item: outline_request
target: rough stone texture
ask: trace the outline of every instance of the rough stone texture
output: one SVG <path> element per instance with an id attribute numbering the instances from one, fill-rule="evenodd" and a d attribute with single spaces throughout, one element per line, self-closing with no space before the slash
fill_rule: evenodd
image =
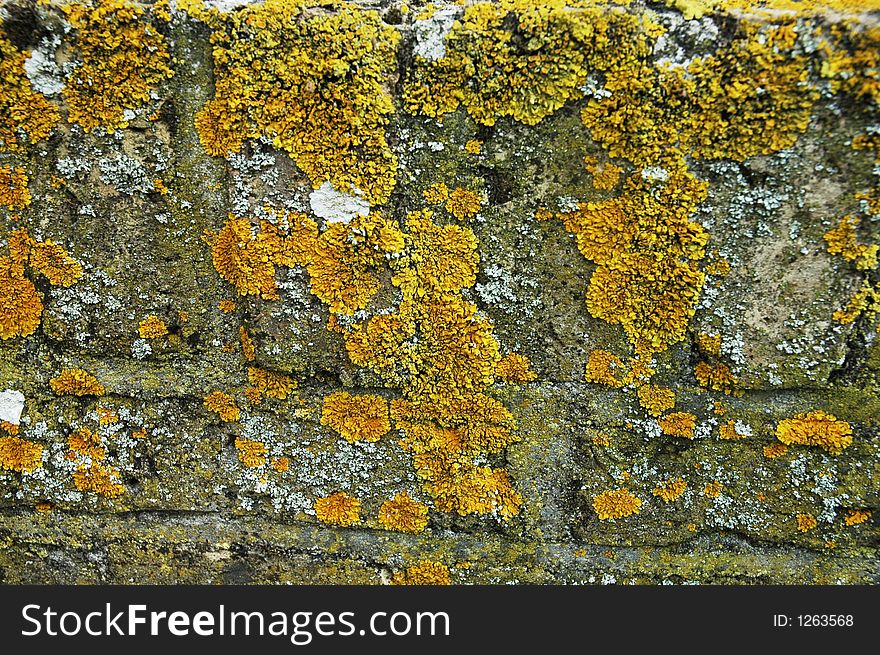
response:
<path id="1" fill-rule="evenodd" d="M 689 172 L 708 183 L 708 196 L 691 216 L 709 232 L 708 245 L 731 263 L 729 275 L 708 277 L 685 339 L 656 354 L 655 382 L 676 390 L 676 410 L 697 415 L 696 439 L 665 436 L 639 405 L 633 386 L 613 389 L 584 381 L 589 352 L 600 348 L 628 358 L 632 350 L 622 329 L 590 315 L 583 298 L 595 266 L 582 255 L 561 220 L 536 221 L 536 209 L 565 210 L 574 202 L 609 197 L 594 190 L 582 159 L 603 152 L 579 119 L 584 99 L 568 103 L 533 126 L 501 116 L 493 126 L 479 125 L 462 107 L 439 121 L 404 110 L 400 87 L 414 56 L 413 22 L 419 9 L 383 2 L 373 6 L 400 35 L 397 79 L 386 80 L 396 106 L 386 133 L 399 162 L 395 191 L 383 210 L 396 220 L 423 206 L 422 191 L 430 182 L 482 188 L 487 199 L 472 222 L 480 260 L 476 284 L 464 293 L 493 324 L 500 351 L 526 354 L 538 379 L 522 385 L 495 384 L 490 391 L 516 418 L 518 441 L 484 459 L 507 470 L 524 503 L 513 518 L 436 512 L 394 430 L 375 443 L 348 443 L 320 422 L 323 397 L 340 389 L 395 398 L 399 392 L 349 360 L 342 336 L 327 329 L 328 313 L 302 267 L 278 268 L 279 301 L 239 295 L 216 271 L 203 232 L 220 230 L 229 213 L 255 217 L 266 203 L 308 213 L 313 184 L 286 152 L 259 138 L 228 158 L 207 156 L 193 118 L 215 92 L 208 27 L 177 9 L 163 29 L 172 53 L 174 74 L 123 130 L 86 132 L 66 122 L 57 76 L 69 75 L 76 51 L 58 8 L 11 1 L 1 6 L 5 27 L 20 18 L 16 46 L 40 51 L 31 78 L 63 114 L 52 135 L 18 154 L 0 153 L 0 163 L 26 167 L 33 202 L 21 212 L 0 207 L 0 239 L 22 224 L 34 237 L 59 242 L 86 271 L 69 289 L 33 277 L 46 306 L 36 333 L 0 342 L 0 388 L 25 394 L 19 437 L 43 446 L 42 466 L 29 474 L 0 469 L 0 580 L 6 583 L 284 583 L 381 583 L 421 559 L 444 562 L 458 583 L 877 583 L 880 528 L 880 359 L 876 316 L 842 325 L 831 317 L 875 271 L 861 271 L 828 251 L 823 236 L 845 214 L 860 210 L 854 194 L 872 186 L 872 153 L 849 148 L 852 138 L 877 122 L 867 103 L 827 92 L 816 102 L 807 128 L 790 148 L 744 160 L 688 160 Z M 793 446 L 776 460 L 763 455 L 780 421 L 817 408 L 851 424 L 854 444 L 837 456 L 815 447 Z M 125 491 L 115 499 L 76 489 L 67 436 L 82 426 L 101 433 Z M 635 3 L 624 11 L 647 13 L 673 30 L 665 37 L 687 59 L 713 50 L 688 34 L 729 29 L 732 21 L 767 21 L 719 11 L 687 22 L 675 8 Z M 248 373 L 237 335 L 246 324 L 256 344 L 256 365 L 291 375 L 299 383 L 295 397 L 252 405 L 242 400 Z M 699 332 L 722 335 L 722 356 L 738 379 L 739 397 L 700 388 L 694 377 Z M 382 530 L 376 520 L 382 502 L 403 489 L 431 508 L 427 530 L 414 535 Z M 341 490 L 360 499 L 362 524 L 344 529 L 316 521 L 314 500 Z M 64 368 L 86 369 L 106 387 L 103 398 L 55 395 L 48 384 Z M 623 485 L 642 500 L 639 513 L 612 521 L 598 519 L 592 497 Z M 237 436 L 266 443 L 269 457 L 289 457 L 288 471 L 242 465 L 235 446 Z M 243 412 L 239 422 L 223 423 L 202 402 L 215 389 L 234 393 Z M 660 482 L 677 476 L 689 483 L 682 498 L 666 504 L 651 492 Z M 170 331 L 166 337 L 140 339 L 137 324 L 151 314 L 164 319 Z M 748 428 L 742 440 L 719 440 L 717 427 L 731 419 Z M 880 224 L 873 215 L 859 226 L 859 241 L 878 243 Z M 873 511 L 866 523 L 845 525 L 850 510 Z M 99 426 L 97 407 L 114 409 L 119 421 Z M 812 514 L 819 525 L 799 532 L 797 514 Z M 484 142 L 478 156 L 462 149 L 471 138 Z M 716 480 L 724 490 L 714 499 L 702 490 Z M 230 314 L 217 309 L 224 298 L 237 303 Z M 171 189 L 166 196 L 153 189 L 157 177 Z M 825 24 L 836 17 L 797 19 Z"/>

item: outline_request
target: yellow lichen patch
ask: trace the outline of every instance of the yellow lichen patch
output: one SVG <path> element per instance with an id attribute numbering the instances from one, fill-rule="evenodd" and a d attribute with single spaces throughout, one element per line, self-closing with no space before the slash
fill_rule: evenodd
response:
<path id="1" fill-rule="evenodd" d="M 777 443 L 775 444 L 770 444 L 763 447 L 763 453 L 766 458 L 771 459 L 775 459 L 787 454 L 788 448 L 785 444 Z"/>
<path id="2" fill-rule="evenodd" d="M 690 439 L 694 439 L 694 432 L 696 424 L 696 416 L 690 413 L 684 412 L 673 412 L 659 419 L 658 422 L 663 434 Z"/>
<path id="3" fill-rule="evenodd" d="M 800 533 L 805 533 L 816 528 L 818 524 L 816 517 L 811 514 L 805 513 L 800 513 L 796 515 L 797 528 Z"/>
<path id="4" fill-rule="evenodd" d="M 796 415 L 793 419 L 784 419 L 777 425 L 776 432 L 777 439 L 784 444 L 789 445 L 817 446 L 836 456 L 852 444 L 852 431 L 849 424 L 821 410 L 814 410 L 809 412 Z"/>
<path id="5" fill-rule="evenodd" d="M 271 462 L 272 467 L 279 473 L 283 473 L 289 470 L 290 462 L 288 457 L 279 457 L 277 458 L 273 458 Z"/>
<path id="6" fill-rule="evenodd" d="M 105 388 L 92 374 L 82 369 L 64 369 L 58 376 L 50 380 L 50 385 L 53 391 L 58 395 L 67 395 L 84 396 L 88 395 L 101 396 L 105 394 Z"/>
<path id="7" fill-rule="evenodd" d="M 706 497 L 716 499 L 714 498 L 718 498 L 724 489 L 724 485 L 718 481 L 713 481 L 708 483 L 707 483 L 702 492 Z"/>
<path id="8" fill-rule="evenodd" d="M 728 365 L 721 362 L 717 362 L 712 364 L 702 361 L 695 366 L 694 373 L 697 380 L 700 386 L 730 395 L 741 395 L 741 392 L 736 388 L 737 380 L 731 371 Z"/>
<path id="9" fill-rule="evenodd" d="M 478 260 L 476 249 L 476 237 L 471 229 L 454 225 L 439 226 L 432 221 L 432 212 L 426 210 L 410 213 L 406 220 L 407 232 L 404 237 L 406 248 L 396 263 L 397 271 L 391 281 L 407 295 L 411 296 L 428 291 L 437 292 L 456 292 L 475 283 Z"/>
<path id="10" fill-rule="evenodd" d="M 585 378 L 588 382 L 600 384 L 614 388 L 620 388 L 624 386 L 627 369 L 622 360 L 614 354 L 600 349 L 590 351 L 586 367 Z"/>
<path id="11" fill-rule="evenodd" d="M 425 202 L 430 205 L 439 205 L 445 203 L 449 197 L 449 190 L 446 184 L 442 182 L 438 182 L 427 187 L 422 193 Z"/>
<path id="12" fill-rule="evenodd" d="M 387 399 L 380 396 L 370 395 L 352 395 L 346 392 L 336 392 L 325 397 L 320 424 L 329 426 L 349 442 L 363 441 L 376 442 L 391 429 Z"/>
<path id="13" fill-rule="evenodd" d="M 348 527 L 360 522 L 360 514 L 361 504 L 359 500 L 343 492 L 338 492 L 326 497 L 317 499 L 314 504 L 315 513 L 318 520 L 327 524 Z"/>
<path id="14" fill-rule="evenodd" d="M 19 425 L 14 424 L 8 421 L 0 420 L 0 430 L 10 435 L 14 436 L 18 434 L 19 430 Z"/>
<path id="15" fill-rule="evenodd" d="M 833 313 L 833 318 L 843 325 L 851 324 L 860 317 L 864 316 L 870 319 L 880 313 L 880 285 L 873 286 L 867 278 L 863 282 L 861 287 L 854 293 L 845 309 L 838 310 Z"/>
<path id="16" fill-rule="evenodd" d="M 622 518 L 638 513 L 642 502 L 639 498 L 635 496 L 626 488 L 614 490 L 609 490 L 593 497 L 592 501 L 593 507 L 597 514 L 600 520 L 610 520 Z"/>
<path id="17" fill-rule="evenodd" d="M 53 104 L 40 94 L 34 92 L 23 67 L 29 53 L 20 51 L 6 38 L 0 35 L 0 115 L 3 119 L 0 123 L 0 152 L 8 151 L 19 152 L 23 150 L 22 136 L 28 143 L 33 144 L 49 136 L 60 119 L 59 113 Z"/>
<path id="18" fill-rule="evenodd" d="M 329 181 L 337 190 L 353 193 L 360 191 L 371 204 L 385 203 L 395 185 L 397 161 L 386 140 L 385 128 L 394 105 L 387 89 L 396 68 L 396 48 L 400 32 L 382 22 L 377 11 L 362 9 L 348 3 L 336 5 L 333 13 L 309 11 L 307 3 L 269 0 L 231 12 L 206 11 L 194 12 L 212 28 L 215 94 L 196 116 L 196 124 L 203 147 L 210 155 L 223 156 L 240 150 L 245 140 L 265 136 L 290 154 L 316 188 Z"/>
<path id="19" fill-rule="evenodd" d="M 28 262 L 32 269 L 47 278 L 52 285 L 57 286 L 69 287 L 79 280 L 83 273 L 83 266 L 71 257 L 63 247 L 48 240 L 43 242 L 35 243 L 30 251 Z"/>
<path id="20" fill-rule="evenodd" d="M 231 422 L 238 421 L 240 417 L 240 411 L 235 402 L 234 398 L 228 394 L 220 391 L 215 391 L 204 397 L 204 404 L 205 408 L 212 412 L 217 413 L 223 422 Z"/>
<path id="21" fill-rule="evenodd" d="M 503 381 L 510 384 L 523 384 L 535 380 L 538 376 L 531 368 L 530 360 L 524 355 L 517 353 L 510 353 L 500 359 L 496 366 L 496 375 Z"/>
<path id="22" fill-rule="evenodd" d="M 28 178 L 24 169 L 20 167 L 4 166 L 0 166 L 0 205 L 14 210 L 23 209 L 29 205 L 31 201 L 31 196 L 28 186 Z"/>
<path id="23" fill-rule="evenodd" d="M 254 361 L 256 354 L 256 349 L 253 341 L 246 327 L 242 325 L 239 328 L 239 335 L 242 348 L 242 352 L 244 359 L 248 362 Z"/>
<path id="24" fill-rule="evenodd" d="M 414 500 L 405 492 L 399 492 L 393 499 L 384 501 L 380 509 L 378 518 L 380 525 L 387 530 L 412 533 L 418 533 L 424 530 L 428 522 L 428 508 L 423 504 Z"/>
<path id="25" fill-rule="evenodd" d="M 480 193 L 470 190 L 462 188 L 456 188 L 450 194 L 445 204 L 446 210 L 456 218 L 462 220 L 475 216 L 478 212 L 483 201 L 483 197 Z"/>
<path id="26" fill-rule="evenodd" d="M 581 97 L 592 67 L 614 68 L 634 57 L 645 57 L 651 52 L 646 31 L 654 29 L 647 21 L 631 14 L 608 11 L 595 7 L 573 9 L 561 2 L 542 3 L 506 0 L 499 2 L 479 2 L 468 5 L 445 38 L 445 56 L 433 62 L 418 56 L 404 86 L 404 101 L 408 111 L 438 118 L 462 105 L 479 124 L 492 125 L 501 117 L 507 116 L 532 126 L 559 109 L 567 102 Z"/>
<path id="27" fill-rule="evenodd" d="M 715 357 L 720 356 L 721 344 L 721 339 L 720 335 L 712 335 L 705 333 L 699 333 L 695 340 L 697 346 L 700 352 L 704 355 Z"/>
<path id="28" fill-rule="evenodd" d="M 640 387 L 637 393 L 640 405 L 647 410 L 650 415 L 656 417 L 673 408 L 675 404 L 675 393 L 671 389 L 647 384 Z"/>
<path id="29" fill-rule="evenodd" d="M 686 481 L 681 478 L 667 480 L 655 488 L 652 493 L 667 503 L 675 501 L 683 495 L 687 485 Z"/>
<path id="30" fill-rule="evenodd" d="M 597 158 L 593 156 L 588 156 L 584 158 L 584 165 L 592 177 L 592 184 L 595 189 L 608 191 L 614 189 L 617 185 L 623 172 L 621 167 L 615 165 L 609 162 L 602 162 Z"/>
<path id="31" fill-rule="evenodd" d="M 828 245 L 827 247 L 830 254 L 839 254 L 847 261 L 854 262 L 858 270 L 865 270 L 875 268 L 878 263 L 878 252 L 880 246 L 859 243 L 856 234 L 856 229 L 860 222 L 858 217 L 847 215 L 842 218 L 838 226 L 825 233 L 824 238 Z"/>
<path id="32" fill-rule="evenodd" d="M 42 456 L 43 448 L 38 444 L 13 436 L 0 437 L 0 469 L 12 470 L 21 473 L 30 473 L 42 466 Z"/>
<path id="33" fill-rule="evenodd" d="M 740 440 L 745 438 L 749 435 L 740 432 L 737 428 L 737 422 L 733 420 L 729 420 L 719 426 L 719 437 L 723 440 Z"/>
<path id="34" fill-rule="evenodd" d="M 464 149 L 468 154 L 477 155 L 481 154 L 483 142 L 477 139 L 472 139 L 465 142 Z"/>
<path id="35" fill-rule="evenodd" d="M 238 437 L 235 441 L 235 447 L 237 451 L 239 460 L 244 466 L 253 468 L 263 466 L 266 462 L 266 455 L 268 451 L 267 447 L 262 442 Z"/>
<path id="36" fill-rule="evenodd" d="M 451 580 L 449 568 L 442 563 L 429 561 L 425 560 L 409 567 L 405 571 L 395 573 L 392 578 L 392 583 L 396 585 L 451 585 Z"/>
<path id="37" fill-rule="evenodd" d="M 251 385 L 270 398 L 285 400 L 296 387 L 296 382 L 291 378 L 285 374 L 255 367 L 250 367 L 248 370 L 248 378 Z"/>
<path id="38" fill-rule="evenodd" d="M 139 336 L 144 339 L 158 338 L 168 335 L 168 329 L 164 321 L 155 315 L 151 315 L 139 322 L 138 329 Z"/>
<path id="39" fill-rule="evenodd" d="M 40 296 L 32 282 L 24 277 L 23 267 L 7 257 L 0 257 L 0 338 L 5 340 L 34 333 L 40 324 L 43 308 Z"/>
<path id="40" fill-rule="evenodd" d="M 81 3 L 72 3 L 63 7 L 69 23 L 77 32 L 75 43 L 83 63 L 74 69 L 67 81 L 63 92 L 67 106 L 69 122 L 78 124 L 88 132 L 102 126 L 109 131 L 127 127 L 126 110 L 137 110 L 150 100 L 150 94 L 160 83 L 173 75 L 167 41 L 157 28 L 157 23 L 142 6 L 126 0 L 99 0 L 93 8 Z"/>
<path id="41" fill-rule="evenodd" d="M 592 438 L 592 443 L 597 446 L 602 447 L 611 447 L 611 442 L 610 438 L 608 434 L 601 431 Z"/>
<path id="42" fill-rule="evenodd" d="M 224 299 L 218 302 L 218 308 L 221 312 L 225 313 L 229 313 L 233 312 L 236 308 L 236 303 L 228 299 Z"/>
<path id="43" fill-rule="evenodd" d="M 868 510 L 863 510 L 853 509 L 848 511 L 846 516 L 844 518 L 845 525 L 850 526 L 859 525 L 868 521 L 872 517 L 872 512 Z"/>
<path id="44" fill-rule="evenodd" d="M 119 480 L 119 471 L 113 468 L 94 461 L 89 464 L 80 465 L 74 473 L 73 478 L 76 488 L 81 491 L 90 491 L 108 498 L 116 498 L 124 493 L 125 488 Z"/>

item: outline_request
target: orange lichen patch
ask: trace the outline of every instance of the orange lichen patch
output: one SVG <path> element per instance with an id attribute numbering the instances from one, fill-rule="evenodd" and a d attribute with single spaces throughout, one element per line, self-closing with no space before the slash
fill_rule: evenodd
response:
<path id="1" fill-rule="evenodd" d="M 472 139 L 465 142 L 464 149 L 468 154 L 477 155 L 481 154 L 483 142 L 480 140 Z"/>
<path id="2" fill-rule="evenodd" d="M 0 257 L 0 339 L 9 339 L 34 333 L 40 324 L 43 308 L 40 296 L 32 282 L 24 277 L 23 267 L 7 257 Z"/>
<path id="3" fill-rule="evenodd" d="M 240 411 L 235 402 L 234 398 L 230 395 L 220 391 L 215 391 L 204 397 L 204 404 L 205 408 L 218 414 L 222 421 L 227 422 L 231 422 L 238 421 L 240 417 Z"/>
<path id="4" fill-rule="evenodd" d="M 239 328 L 239 335 L 242 348 L 242 353 L 246 362 L 250 362 L 255 360 L 255 355 L 256 351 L 254 343 L 246 327 L 242 325 Z"/>
<path id="5" fill-rule="evenodd" d="M 376 442 L 391 429 L 387 399 L 380 396 L 370 395 L 352 395 L 347 392 L 336 392 L 325 397 L 320 424 L 328 426 L 342 436 L 349 442 L 363 441 Z"/>
<path id="6" fill-rule="evenodd" d="M 620 388 L 624 386 L 627 369 L 622 360 L 614 354 L 600 349 L 590 351 L 584 378 L 589 382 L 597 383 L 614 388 Z"/>
<path id="7" fill-rule="evenodd" d="M 659 419 L 658 422 L 663 434 L 690 439 L 694 439 L 694 432 L 696 424 L 696 416 L 690 413 L 684 412 L 673 412 Z"/>
<path id="8" fill-rule="evenodd" d="M 872 512 L 869 510 L 849 509 L 844 519 L 845 525 L 850 526 L 859 525 L 868 521 L 872 517 Z"/>
<path id="9" fill-rule="evenodd" d="M 280 457 L 271 459 L 271 464 L 274 469 L 279 473 L 283 473 L 289 470 L 290 462 L 288 457 Z"/>
<path id="10" fill-rule="evenodd" d="M 378 519 L 383 528 L 394 531 L 413 533 L 418 533 L 424 530 L 428 522 L 428 508 L 423 504 L 414 500 L 405 492 L 399 492 L 393 499 L 384 501 L 380 509 Z"/>
<path id="11" fill-rule="evenodd" d="M 640 387 L 637 393 L 640 405 L 647 410 L 650 415 L 656 417 L 673 408 L 675 404 L 675 393 L 671 389 L 647 384 Z"/>
<path id="12" fill-rule="evenodd" d="M 710 364 L 701 360 L 695 367 L 694 372 L 696 378 L 700 386 L 730 395 L 741 395 L 741 391 L 736 388 L 737 380 L 731 371 L 728 365 L 721 362 Z"/>
<path id="13" fill-rule="evenodd" d="M 537 374 L 531 368 L 531 363 L 527 356 L 517 353 L 510 353 L 500 359 L 496 366 L 496 375 L 503 381 L 510 384 L 523 384 L 537 379 Z"/>
<path id="14" fill-rule="evenodd" d="M 261 442 L 243 438 L 236 438 L 235 445 L 238 455 L 239 461 L 245 466 L 253 468 L 263 466 L 266 462 L 266 455 L 268 451 L 267 447 Z"/>
<path id="15" fill-rule="evenodd" d="M 764 456 L 769 459 L 776 459 L 786 454 L 789 448 L 784 444 L 778 443 L 764 446 L 763 451 Z"/>
<path id="16" fill-rule="evenodd" d="M 456 188 L 450 193 L 445 205 L 446 210 L 459 220 L 463 220 L 475 216 L 479 211 L 483 201 L 483 196 L 478 192 L 462 188 Z"/>
<path id="17" fill-rule="evenodd" d="M 262 391 L 255 387 L 250 387 L 245 389 L 244 393 L 249 403 L 253 405 L 257 405 L 261 404 L 262 400 Z"/>
<path id="18" fill-rule="evenodd" d="M 639 498 L 635 496 L 626 488 L 614 490 L 609 490 L 593 497 L 592 501 L 593 507 L 597 514 L 600 520 L 610 520 L 622 518 L 638 513 L 642 502 Z"/>
<path id="19" fill-rule="evenodd" d="M 248 370 L 248 378 L 251 385 L 259 390 L 265 395 L 271 398 L 282 400 L 286 399 L 296 387 L 296 382 L 291 378 L 285 374 L 255 367 L 250 367 Z"/>
<path id="20" fill-rule="evenodd" d="M 731 263 L 725 258 L 720 256 L 717 251 L 713 251 L 708 258 L 708 262 L 704 268 L 704 272 L 708 275 L 719 277 L 725 277 L 731 272 L 732 268 Z"/>
<path id="21" fill-rule="evenodd" d="M 719 437 L 723 440 L 738 440 L 746 438 L 748 435 L 739 433 L 736 426 L 736 421 L 730 420 L 719 426 Z"/>
<path id="22" fill-rule="evenodd" d="M 718 498 L 724 489 L 724 485 L 718 481 L 713 481 L 708 483 L 707 483 L 702 492 L 706 497 L 711 498 Z"/>
<path id="23" fill-rule="evenodd" d="M 0 437 L 0 469 L 12 470 L 21 473 L 30 473 L 42 466 L 42 456 L 43 448 L 38 444 L 13 436 Z"/>
<path id="24" fill-rule="evenodd" d="M 157 85 L 173 76 L 167 41 L 158 30 L 148 11 L 141 6 L 127 0 L 99 0 L 93 8 L 84 4 L 74 3 L 62 7 L 70 24 L 77 32 L 75 43 L 82 57 L 82 64 L 73 70 L 63 91 L 68 111 L 68 120 L 79 125 L 88 132 L 102 126 L 110 132 L 127 127 L 126 110 L 136 110 L 150 100 L 150 94 Z"/>
<path id="25" fill-rule="evenodd" d="M 409 567 L 405 571 L 395 573 L 392 578 L 392 583 L 396 585 L 451 585 L 451 580 L 449 568 L 445 564 L 425 560 Z"/>
<path id="26" fill-rule="evenodd" d="M 261 221 L 258 231 L 248 219 L 229 214 L 226 222 L 219 232 L 205 234 L 205 239 L 211 246 L 214 267 L 223 279 L 233 284 L 240 295 L 255 295 L 267 300 L 277 300 L 279 296 L 275 279 L 275 266 L 305 265 L 310 259 L 312 246 L 318 232 L 316 223 L 301 214 L 291 214 L 285 217 L 290 226 L 290 234 L 285 236 L 273 225 L 267 221 Z M 234 310 L 234 303 L 223 299 L 219 306 L 222 312 Z"/>
<path id="27" fill-rule="evenodd" d="M 105 394 L 105 388 L 92 374 L 82 369 L 64 369 L 58 376 L 50 380 L 50 385 L 53 391 L 58 395 L 67 395 L 84 396 L 88 395 L 101 396 Z"/>
<path id="28" fill-rule="evenodd" d="M 31 145 L 49 136 L 60 119 L 59 113 L 55 106 L 42 95 L 33 91 L 23 66 L 29 53 L 20 51 L 6 38 L 0 35 L 0 115 L 3 119 L 0 123 L 0 152 L 19 152 L 23 150 L 22 136 Z"/>
<path id="29" fill-rule="evenodd" d="M 155 178 L 153 181 L 153 186 L 156 192 L 163 196 L 169 194 L 169 189 L 161 178 Z"/>
<path id="30" fill-rule="evenodd" d="M 816 528 L 818 524 L 816 517 L 811 514 L 805 513 L 800 513 L 796 515 L 797 528 L 800 533 L 805 533 Z"/>
<path id="31" fill-rule="evenodd" d="M 847 215 L 842 218 L 838 226 L 825 233 L 824 238 L 828 245 L 828 253 L 833 254 L 839 254 L 846 260 L 855 263 L 857 269 L 864 270 L 875 268 L 878 263 L 878 252 L 880 246 L 862 244 L 857 241 L 856 229 L 860 222 L 858 217 Z"/>
<path id="32" fill-rule="evenodd" d="M 396 67 L 396 48 L 400 33 L 382 22 L 378 12 L 347 4 L 335 4 L 333 13 L 311 11 L 307 3 L 267 0 L 229 12 L 190 10 L 213 29 L 211 43 L 213 47 L 215 95 L 196 116 L 196 126 L 203 146 L 210 155 L 223 156 L 240 150 L 245 140 L 264 136 L 289 153 L 318 189 L 325 181 L 342 191 L 353 193 L 360 191 L 371 204 L 385 203 L 394 187 L 398 160 L 387 143 L 385 128 L 394 108 L 388 88 Z"/>
<path id="33" fill-rule="evenodd" d="M 8 421 L 0 420 L 0 429 L 7 434 L 13 436 L 17 435 L 20 429 L 19 425 L 14 424 Z"/>
<path id="34" fill-rule="evenodd" d="M 85 427 L 81 427 L 69 435 L 67 441 L 68 448 L 71 453 L 97 461 L 103 460 L 106 456 L 107 452 L 99 433 L 93 432 L 89 429 Z"/>
<path id="35" fill-rule="evenodd" d="M 584 165 L 592 177 L 592 184 L 595 189 L 602 190 L 612 190 L 618 183 L 623 170 L 619 167 L 609 162 L 602 162 L 597 158 L 593 156 L 588 156 L 584 158 Z"/>
<path id="36" fill-rule="evenodd" d="M 427 187 L 422 193 L 425 202 L 430 205 L 439 205 L 445 203 L 449 197 L 449 190 L 446 184 L 442 182 L 438 182 Z"/>
<path id="37" fill-rule="evenodd" d="M 23 209 L 29 205 L 31 201 L 31 195 L 28 189 L 28 178 L 24 169 L 20 167 L 0 166 L 0 205 L 14 210 Z"/>
<path id="38" fill-rule="evenodd" d="M 338 492 L 326 497 L 317 499 L 314 504 L 316 516 L 323 523 L 345 527 L 352 526 L 360 521 L 361 502 L 355 498 L 343 492 Z"/>
<path id="39" fill-rule="evenodd" d="M 139 322 L 138 331 L 140 337 L 144 339 L 158 338 L 168 335 L 168 329 L 164 321 L 155 315 L 151 315 Z"/>
<path id="40" fill-rule="evenodd" d="M 377 271 L 385 262 L 386 255 L 396 255 L 403 249 L 404 243 L 403 235 L 394 223 L 377 213 L 373 212 L 366 217 L 358 216 L 348 224 L 332 223 L 320 234 L 315 243 L 313 256 L 307 267 L 311 283 L 312 292 L 335 313 L 350 314 L 365 307 L 381 287 Z"/>
<path id="41" fill-rule="evenodd" d="M 46 277 L 52 285 L 57 286 L 69 287 L 79 280 L 83 273 L 83 266 L 71 257 L 63 247 L 48 240 L 44 242 L 35 243 L 30 252 L 28 261 L 31 268 Z"/>
<path id="42" fill-rule="evenodd" d="M 681 478 L 667 480 L 653 489 L 653 495 L 657 496 L 667 503 L 675 501 L 683 495 L 686 489 L 687 485 L 686 481 Z"/>
<path id="43" fill-rule="evenodd" d="M 94 461 L 89 464 L 80 465 L 74 473 L 73 480 L 77 489 L 81 491 L 90 491 L 108 498 L 116 498 L 124 493 L 125 488 L 119 480 L 119 470 Z"/>
<path id="44" fill-rule="evenodd" d="M 148 431 L 143 428 L 132 432 L 132 437 L 136 439 L 145 439 L 148 435 Z"/>
<path id="45" fill-rule="evenodd" d="M 601 431 L 592 438 L 592 443 L 597 446 L 602 447 L 611 447 L 611 440 L 608 434 Z"/>
<path id="46" fill-rule="evenodd" d="M 809 412 L 796 415 L 793 419 L 785 419 L 778 424 L 776 430 L 777 439 L 784 444 L 789 445 L 817 446 L 836 456 L 852 444 L 852 431 L 849 424 L 821 410 L 814 410 Z"/>
<path id="47" fill-rule="evenodd" d="M 98 421 L 100 425 L 108 425 L 116 423 L 120 420 L 118 414 L 112 407 L 97 406 Z"/>
<path id="48" fill-rule="evenodd" d="M 236 308 L 236 303 L 228 299 L 224 299 L 218 302 L 218 309 L 224 313 L 229 313 L 233 312 Z"/>
<path id="49" fill-rule="evenodd" d="M 47 513 L 52 511 L 53 507 L 52 503 L 47 503 L 37 503 L 35 506 L 35 510 L 39 513 Z"/>

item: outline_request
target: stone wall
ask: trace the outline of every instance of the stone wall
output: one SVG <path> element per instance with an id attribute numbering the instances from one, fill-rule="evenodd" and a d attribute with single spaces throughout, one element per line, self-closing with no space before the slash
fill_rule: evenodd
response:
<path id="1" fill-rule="evenodd" d="M 872 583 L 877 581 L 880 489 L 880 349 L 878 345 L 880 209 L 880 30 L 873 2 L 616 2 L 380 3 L 328 1 L 93 3 L 14 0 L 0 4 L 0 576 L 5 583 L 219 582 L 224 583 Z"/>

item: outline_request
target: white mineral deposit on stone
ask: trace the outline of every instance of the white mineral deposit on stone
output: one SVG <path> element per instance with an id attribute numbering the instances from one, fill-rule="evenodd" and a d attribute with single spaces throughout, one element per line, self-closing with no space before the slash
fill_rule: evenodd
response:
<path id="1" fill-rule="evenodd" d="M 15 425 L 19 425 L 22 412 L 24 407 L 25 397 L 21 392 L 16 390 L 7 389 L 0 393 L 0 420 Z"/>
<path id="2" fill-rule="evenodd" d="M 461 10 L 459 7 L 448 7 L 436 12 L 432 17 L 422 20 L 418 20 L 413 23 L 413 30 L 416 41 L 414 53 L 428 61 L 437 61 L 445 56 L 445 37 L 451 29 Z"/>
<path id="3" fill-rule="evenodd" d="M 365 216 L 369 214 L 370 206 L 368 202 L 361 197 L 336 190 L 330 182 L 324 182 L 318 189 L 310 193 L 309 202 L 313 213 L 331 223 L 349 223 L 356 215 Z"/>

